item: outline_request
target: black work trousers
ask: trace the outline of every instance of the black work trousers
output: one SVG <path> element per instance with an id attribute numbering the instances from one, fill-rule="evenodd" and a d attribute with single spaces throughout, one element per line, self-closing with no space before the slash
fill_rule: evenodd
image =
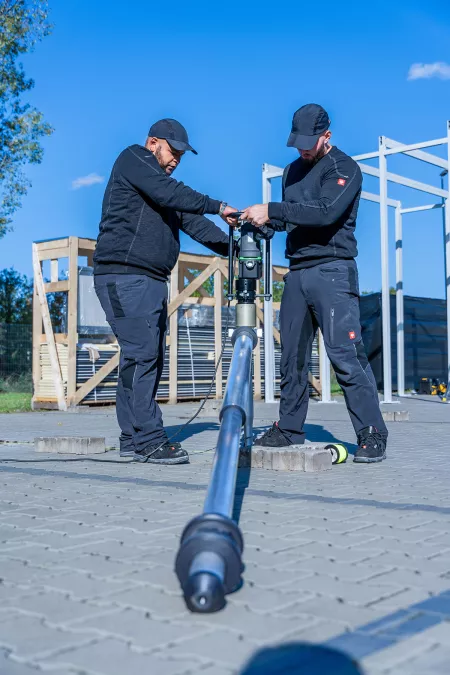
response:
<path id="1" fill-rule="evenodd" d="M 375 380 L 365 352 L 361 334 L 359 306 L 358 272 L 355 260 L 336 260 L 300 270 L 290 271 L 286 276 L 280 312 L 280 321 L 282 352 L 280 367 L 281 375 L 281 391 L 279 427 L 292 443 L 303 443 L 305 439 L 304 426 L 307 413 L 309 394 L 308 372 L 313 342 L 318 325 L 322 331 L 327 353 L 335 371 L 337 380 L 343 391 L 349 414 L 356 434 L 366 427 L 373 426 L 387 438 L 387 430 L 381 414 Z"/>
<path id="2" fill-rule="evenodd" d="M 116 398 L 116 409 L 118 422 L 121 429 L 121 448 L 140 450 L 150 445 L 155 445 L 165 441 L 167 436 L 164 430 L 161 411 L 155 399 L 164 363 L 165 343 L 167 320 L 167 284 L 144 275 L 126 274 L 95 275 L 95 289 L 100 302 L 121 349 L 118 384 Z"/>

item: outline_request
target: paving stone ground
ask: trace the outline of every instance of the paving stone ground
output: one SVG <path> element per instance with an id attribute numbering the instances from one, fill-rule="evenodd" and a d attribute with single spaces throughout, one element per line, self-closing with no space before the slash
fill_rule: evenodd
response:
<path id="1" fill-rule="evenodd" d="M 360 663 L 365 675 L 423 675 L 450 672 L 450 466 L 449 457 L 450 407 L 426 397 L 407 399 L 385 409 L 410 410 L 410 421 L 389 423 L 388 461 L 370 466 L 347 463 L 320 474 L 284 473 L 252 469 L 239 472 L 236 507 L 245 541 L 245 584 L 229 600 L 225 610 L 215 615 L 192 615 L 186 611 L 173 569 L 180 534 L 187 521 L 202 510 L 218 429 L 217 416 L 197 418 L 181 436 L 191 455 L 191 465 L 164 467 L 109 461 L 118 459 L 117 449 L 99 457 L 109 463 L 87 461 L 57 462 L 55 456 L 34 453 L 32 442 L 35 436 L 105 435 L 108 448 L 118 447 L 118 430 L 113 409 L 90 409 L 76 414 L 51 412 L 0 415 L 0 459 L 13 458 L 15 462 L 0 464 L 0 667 L 1 675 L 75 675 L 229 675 L 243 672 L 244 666 L 260 649 L 273 648 L 281 655 L 287 643 L 317 645 L 316 666 L 324 657 L 319 647 L 337 648 Z M 355 438 L 343 403 L 329 404 L 311 403 L 306 432 L 311 441 L 343 441 L 354 451 Z M 165 421 L 170 433 L 189 418 L 196 405 L 164 406 Z M 255 428 L 258 432 L 277 418 L 277 405 L 256 404 Z M 50 459 L 43 463 L 18 463 L 36 459 Z"/>

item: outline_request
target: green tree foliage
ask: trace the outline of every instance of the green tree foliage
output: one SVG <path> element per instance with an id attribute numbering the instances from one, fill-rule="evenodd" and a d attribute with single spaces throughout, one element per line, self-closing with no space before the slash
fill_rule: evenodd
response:
<path id="1" fill-rule="evenodd" d="M 54 332 L 59 333 L 63 333 L 67 332 L 66 312 L 67 308 L 67 293 L 63 292 L 57 292 L 55 293 L 47 294 L 47 300 L 52 324 Z"/>
<path id="2" fill-rule="evenodd" d="M 0 0 L 0 238 L 11 229 L 12 215 L 20 207 L 22 199 L 31 185 L 23 171 L 23 167 L 28 164 L 37 164 L 42 161 L 43 149 L 40 144 L 40 138 L 52 134 L 52 128 L 43 119 L 42 113 L 25 101 L 23 96 L 34 87 L 34 81 L 25 76 L 23 65 L 17 60 L 24 54 L 32 51 L 36 43 L 49 34 L 51 28 L 47 20 L 48 12 L 47 0 Z"/>
<path id="3" fill-rule="evenodd" d="M 0 271 L 0 323 L 11 324 L 30 324 L 32 320 L 32 304 L 33 282 L 26 275 L 22 275 L 12 268 L 8 269 L 4 269 Z"/>
<path id="4" fill-rule="evenodd" d="M 282 294 L 283 294 L 284 286 L 285 285 L 283 281 L 273 281 L 273 291 L 272 289 L 273 296 L 272 298 L 273 302 L 281 302 Z M 264 282 L 262 281 L 261 280 L 260 285 L 261 293 L 264 293 Z"/>
<path id="5" fill-rule="evenodd" d="M 8 269 L 4 269 L 0 271 L 0 324 L 8 324 L 12 325 L 23 324 L 31 324 L 32 320 L 32 311 L 33 281 L 26 276 L 21 274 L 12 268 Z M 65 332 L 67 295 L 63 292 L 57 292 L 46 295 L 53 328 L 56 332 Z"/>

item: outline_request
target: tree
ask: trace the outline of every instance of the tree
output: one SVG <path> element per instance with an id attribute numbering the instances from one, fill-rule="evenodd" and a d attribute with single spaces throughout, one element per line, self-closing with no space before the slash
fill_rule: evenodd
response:
<path id="1" fill-rule="evenodd" d="M 12 268 L 6 269 L 0 271 L 0 324 L 31 324 L 32 320 L 33 281 L 26 276 L 21 274 Z M 47 300 L 53 329 L 57 332 L 66 332 L 66 324 L 67 295 L 65 292 L 47 293 Z"/>
<path id="2" fill-rule="evenodd" d="M 35 44 L 49 34 L 51 27 L 47 21 L 48 13 L 47 0 L 0 0 L 0 239 L 11 228 L 12 216 L 21 205 L 21 201 L 31 184 L 21 168 L 28 164 L 39 164 L 43 157 L 43 149 L 40 144 L 40 138 L 51 134 L 53 130 L 49 124 L 44 121 L 42 113 L 23 100 L 23 95 L 34 87 L 34 80 L 25 77 L 23 66 L 18 60 L 21 55 L 33 50 Z"/>
<path id="3" fill-rule="evenodd" d="M 0 323 L 11 324 L 30 324 L 32 320 L 32 304 L 33 282 L 26 275 L 22 275 L 12 268 L 6 269 L 0 271 Z"/>

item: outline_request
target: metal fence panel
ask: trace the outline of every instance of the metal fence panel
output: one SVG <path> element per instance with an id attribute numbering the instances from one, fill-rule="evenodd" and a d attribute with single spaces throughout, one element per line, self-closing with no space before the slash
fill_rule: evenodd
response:
<path id="1" fill-rule="evenodd" d="M 20 376 L 31 372 L 32 366 L 32 326 L 25 324 L 10 324 L 0 323 L 0 378 L 6 378 Z"/>

